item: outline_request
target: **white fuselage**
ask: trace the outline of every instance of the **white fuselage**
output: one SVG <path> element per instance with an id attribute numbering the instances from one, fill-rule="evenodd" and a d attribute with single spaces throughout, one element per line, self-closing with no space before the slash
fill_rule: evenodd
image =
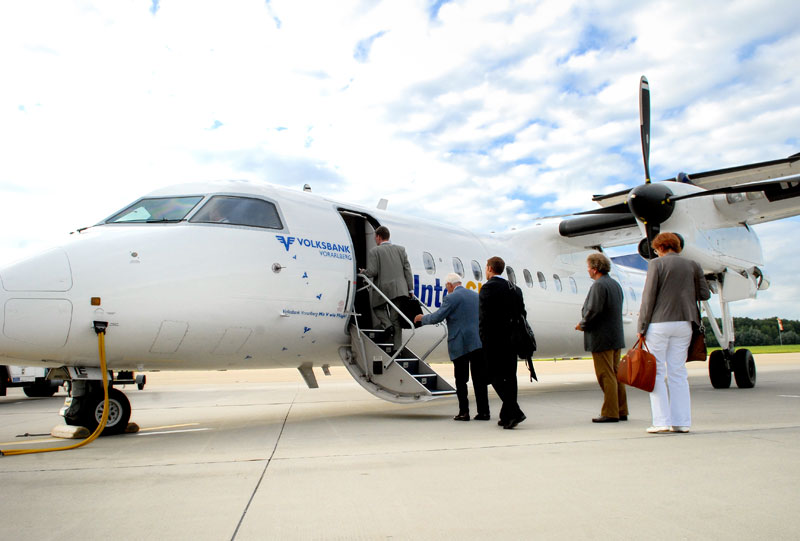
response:
<path id="1" fill-rule="evenodd" d="M 340 363 L 339 348 L 349 343 L 347 326 L 354 308 L 356 273 L 373 242 L 371 222 L 389 227 L 393 242 L 405 246 L 413 270 L 415 294 L 433 311 L 442 303 L 445 276 L 463 266 L 465 287 L 478 290 L 483 283 L 486 259 L 497 254 L 506 260 L 525 296 L 528 318 L 536 334 L 539 348 L 536 357 L 570 357 L 584 355 L 582 333 L 574 330 L 591 281 L 586 272 L 587 249 L 578 249 L 559 238 L 557 221 L 544 220 L 525 230 L 499 235 L 478 236 L 461 229 L 372 209 L 342 204 L 311 194 L 265 185 L 229 183 L 166 189 L 151 195 L 201 195 L 206 202 L 213 193 L 262 198 L 277 205 L 283 227 L 269 229 L 217 223 L 112 223 L 99 225 L 71 237 L 71 241 L 48 252 L 0 270 L 0 326 L 0 364 L 98 366 L 98 351 L 92 321 L 109 321 L 106 344 L 109 367 L 115 370 L 191 370 L 290 367 Z M 627 342 L 633 342 L 643 276 L 616 268 L 612 272 L 625 291 L 624 319 Z M 423 352 L 441 335 L 441 331 L 425 326 L 415 332 L 411 348 Z M 446 346 L 440 345 L 433 358 L 446 359 Z M 355 224 L 346 222 L 347 216 L 356 216 Z"/>

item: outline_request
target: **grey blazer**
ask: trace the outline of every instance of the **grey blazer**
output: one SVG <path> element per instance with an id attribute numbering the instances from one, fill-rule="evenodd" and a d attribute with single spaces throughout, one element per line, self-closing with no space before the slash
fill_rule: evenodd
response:
<path id="1" fill-rule="evenodd" d="M 710 298 L 710 291 L 701 268 L 695 261 L 674 253 L 668 253 L 649 262 L 646 280 L 642 298 L 638 325 L 639 333 L 646 333 L 649 323 L 684 321 L 700 324 L 697 304 L 697 300 L 706 300 Z"/>
<path id="2" fill-rule="evenodd" d="M 441 306 L 436 312 L 424 315 L 421 321 L 421 325 L 437 324 L 446 319 L 448 336 L 448 350 L 450 358 L 454 360 L 482 347 L 479 335 L 479 294 L 458 285 L 452 293 L 445 295 Z"/>
<path id="3" fill-rule="evenodd" d="M 401 246 L 386 241 L 379 245 L 374 247 L 368 252 L 367 261 L 367 267 L 363 273 L 374 281 L 376 285 L 390 300 L 402 296 L 408 296 L 413 290 L 413 277 L 405 249 Z M 386 302 L 379 294 L 372 294 L 372 306 L 378 306 Z"/>
<path id="4" fill-rule="evenodd" d="M 583 306 L 580 326 L 584 331 L 584 347 L 587 351 L 596 352 L 620 349 L 625 347 L 622 319 L 623 291 L 619 284 L 612 278 L 605 273 L 593 282 Z"/>

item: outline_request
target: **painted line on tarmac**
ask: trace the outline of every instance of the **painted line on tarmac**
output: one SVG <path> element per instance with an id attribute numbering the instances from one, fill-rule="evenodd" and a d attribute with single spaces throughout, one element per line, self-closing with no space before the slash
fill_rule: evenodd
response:
<path id="1" fill-rule="evenodd" d="M 12 442 L 8 442 L 0 443 L 2 447 L 14 445 L 22 445 L 42 443 L 61 441 L 65 440 L 58 438 L 48 438 L 50 439 L 30 440 L 19 440 Z"/>
<path id="2" fill-rule="evenodd" d="M 800 395 L 778 395 L 779 397 L 794 398 L 800 398 Z"/>
<path id="3" fill-rule="evenodd" d="M 140 428 L 140 432 L 152 431 L 157 430 L 162 430 L 174 428 L 179 428 L 197 426 L 201 423 L 194 422 L 196 423 L 189 423 L 170 425 L 166 425 L 147 428 Z"/>
<path id="4" fill-rule="evenodd" d="M 156 432 L 138 433 L 134 434 L 137 436 L 147 436 L 156 435 L 171 434 L 191 432 L 205 431 L 212 430 L 209 428 L 195 428 L 193 429 L 173 430 Z"/>

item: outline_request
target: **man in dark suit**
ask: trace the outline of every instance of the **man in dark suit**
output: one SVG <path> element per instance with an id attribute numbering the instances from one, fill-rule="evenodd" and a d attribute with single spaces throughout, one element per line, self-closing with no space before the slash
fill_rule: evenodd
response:
<path id="1" fill-rule="evenodd" d="M 413 277 L 405 248 L 391 243 L 389 228 L 380 225 L 375 231 L 376 246 L 369 250 L 367 257 L 367 268 L 362 270 L 363 274 L 370 278 L 386 297 L 391 300 L 401 297 L 408 296 L 413 297 Z M 402 341 L 402 329 L 400 317 L 397 311 L 390 306 L 382 296 L 373 292 L 372 299 L 373 313 L 382 329 L 391 329 L 395 351 L 400 348 Z"/>
<path id="2" fill-rule="evenodd" d="M 459 412 L 453 420 L 464 421 L 470 420 L 467 382 L 471 368 L 473 385 L 477 406 L 476 420 L 490 420 L 490 415 L 484 357 L 478 329 L 479 298 L 476 292 L 464 288 L 461 284 L 461 276 L 455 273 L 449 273 L 446 278 L 445 286 L 447 291 L 440 308 L 435 312 L 425 315 L 417 315 L 414 320 L 422 325 L 437 324 L 446 319 L 447 327 L 449 356 L 454 364 L 454 374 L 456 382 L 456 389 L 459 405 Z"/>
<path id="3" fill-rule="evenodd" d="M 479 291 L 479 332 L 493 387 L 502 401 L 499 424 L 506 429 L 512 429 L 527 418 L 517 403 L 518 390 L 516 377 L 517 365 L 517 355 L 511 344 L 510 331 L 513 321 L 518 317 L 526 317 L 523 297 L 520 289 L 500 276 L 505 268 L 505 262 L 499 257 L 492 257 L 487 262 L 486 271 L 487 281 Z"/>
<path id="4" fill-rule="evenodd" d="M 589 275 L 594 281 L 590 289 L 582 309 L 582 319 L 576 326 L 576 330 L 584 331 L 584 348 L 592 353 L 597 380 L 604 394 L 604 400 L 601 410 L 601 415 L 591 420 L 596 423 L 616 422 L 627 420 L 628 410 L 625 385 L 618 382 L 616 375 L 620 359 L 620 350 L 625 346 L 622 319 L 623 292 L 619 284 L 607 274 L 610 272 L 610 261 L 603 254 L 595 253 L 587 257 L 587 268 Z"/>

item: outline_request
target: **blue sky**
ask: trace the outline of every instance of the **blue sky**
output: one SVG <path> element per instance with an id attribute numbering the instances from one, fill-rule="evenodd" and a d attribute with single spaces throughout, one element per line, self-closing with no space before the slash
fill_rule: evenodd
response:
<path id="1" fill-rule="evenodd" d="M 0 90 L 0 264 L 64 238 L 69 231 L 96 222 L 146 192 L 171 183 L 242 177 L 300 188 L 306 183 L 328 197 L 372 206 L 387 197 L 390 210 L 419 215 L 481 231 L 523 227 L 535 217 L 591 209 L 591 195 L 633 186 L 643 179 L 638 120 L 638 79 L 645 74 L 651 83 L 653 125 L 650 164 L 653 179 L 789 156 L 800 151 L 800 75 L 794 65 L 800 56 L 800 12 L 791 1 L 630 2 L 540 1 L 288 1 L 277 0 L 96 2 L 63 0 L 10 3 L 0 8 L 0 67 L 5 78 Z M 737 303 L 736 315 L 800 317 L 794 271 L 800 262 L 785 239 L 797 238 L 800 221 L 791 220 L 759 226 L 773 287 L 756 302 Z"/>

